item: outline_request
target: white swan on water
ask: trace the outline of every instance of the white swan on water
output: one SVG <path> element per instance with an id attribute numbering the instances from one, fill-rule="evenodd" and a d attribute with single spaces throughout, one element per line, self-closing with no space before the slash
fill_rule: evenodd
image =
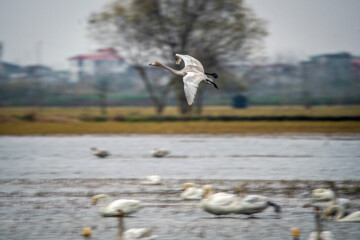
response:
<path id="1" fill-rule="evenodd" d="M 184 90 L 188 104 L 191 105 L 194 103 L 195 96 L 197 91 L 198 85 L 203 81 L 214 86 L 214 87 L 218 89 L 217 85 L 213 82 L 214 81 L 206 76 L 210 75 L 216 78 L 218 77 L 216 73 L 204 73 L 204 69 L 202 65 L 198 60 L 191 56 L 187 55 L 176 54 L 176 64 L 180 64 L 181 60 L 184 62 L 184 68 L 180 70 L 176 70 L 158 62 L 154 62 L 149 65 L 154 66 L 165 68 L 176 75 L 183 77 L 184 86 Z"/>
<path id="2" fill-rule="evenodd" d="M 329 201 L 335 199 L 335 194 L 332 190 L 328 189 L 314 189 L 312 192 L 312 197 L 314 201 Z"/>
<path id="3" fill-rule="evenodd" d="M 197 185 L 193 183 L 189 182 L 188 183 L 184 183 L 182 186 L 182 189 L 183 191 L 180 196 L 181 196 L 182 199 L 187 200 L 198 200 L 202 199 L 204 191 L 202 188 L 197 187 Z"/>
<path id="4" fill-rule="evenodd" d="M 346 209 L 350 208 L 351 203 L 349 199 L 343 198 L 337 198 L 335 194 L 335 192 L 330 189 L 324 189 L 318 188 L 320 189 L 314 189 L 312 192 L 312 197 L 314 202 L 323 202 L 328 206 L 335 205 L 339 205 Z"/>
<path id="5" fill-rule="evenodd" d="M 122 214 L 122 216 L 127 216 L 137 211 L 141 208 L 141 203 L 139 200 L 123 199 L 116 200 L 110 203 L 109 204 L 108 195 L 104 194 L 99 194 L 92 197 L 92 204 L 97 204 L 97 203 L 100 199 L 104 199 L 104 203 L 103 204 L 100 208 L 100 213 L 105 217 L 118 217 L 119 215 L 119 210 Z"/>
<path id="6" fill-rule="evenodd" d="M 123 239 L 126 240 L 155 240 L 157 237 L 157 235 L 153 235 L 151 234 L 151 230 L 146 228 L 133 228 L 126 230 L 123 234 Z"/>
<path id="7" fill-rule="evenodd" d="M 154 150 L 150 151 L 150 154 L 154 157 L 159 157 L 157 158 L 163 157 L 169 154 L 170 152 L 169 150 L 162 148 L 155 148 L 157 149 L 152 149 Z"/>
<path id="8" fill-rule="evenodd" d="M 319 206 L 312 206 L 314 207 L 314 211 L 313 211 L 315 219 L 315 231 L 311 232 L 308 238 L 308 240 L 335 240 L 331 231 L 323 231 L 322 228 L 321 218 L 320 213 L 321 213 L 320 208 Z M 291 228 L 291 235 L 293 236 L 293 240 L 300 240 L 300 230 L 298 227 L 295 227 Z"/>
<path id="9" fill-rule="evenodd" d="M 149 175 L 145 177 L 145 182 L 144 180 L 143 184 L 150 185 L 161 185 L 163 181 L 163 179 L 158 175 Z"/>
<path id="10" fill-rule="evenodd" d="M 333 219 L 334 221 L 339 222 L 360 222 L 360 211 L 357 211 L 349 214 L 345 216 L 345 210 L 342 206 L 336 205 L 332 205 L 325 209 L 324 212 L 323 216 L 326 217 L 330 216 L 335 215 Z"/>
<path id="11" fill-rule="evenodd" d="M 314 215 L 315 221 L 316 231 L 312 232 L 309 236 L 308 240 L 333 240 L 335 239 L 331 231 L 323 231 L 321 221 L 321 214 L 320 207 L 316 206 L 315 205 L 314 211 Z"/>
<path id="12" fill-rule="evenodd" d="M 100 158 L 104 158 L 109 156 L 110 154 L 107 150 L 95 148 L 93 148 L 95 147 L 91 148 L 91 150 L 94 156 L 96 156 Z"/>
<path id="13" fill-rule="evenodd" d="M 234 194 L 225 193 L 221 192 L 215 194 L 211 185 L 207 185 L 203 186 L 205 199 L 201 200 L 201 207 L 207 212 L 215 215 L 238 214 L 242 214 L 249 215 L 261 212 L 270 206 L 274 207 L 275 213 L 280 213 L 282 209 L 278 205 L 272 202 L 266 197 L 258 195 L 249 195 L 242 199 L 238 196 Z"/>

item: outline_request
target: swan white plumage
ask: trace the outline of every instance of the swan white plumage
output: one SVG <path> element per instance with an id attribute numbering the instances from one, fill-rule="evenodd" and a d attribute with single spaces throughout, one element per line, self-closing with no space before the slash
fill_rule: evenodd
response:
<path id="1" fill-rule="evenodd" d="M 345 216 L 345 210 L 342 206 L 338 205 L 332 205 L 325 209 L 324 212 L 323 216 L 326 217 L 330 216 L 335 215 L 333 219 L 334 221 L 339 222 L 360 222 L 360 211 L 357 211 L 349 214 Z"/>
<path id="2" fill-rule="evenodd" d="M 314 200 L 315 201 L 329 201 L 335 199 L 335 194 L 332 190 L 328 189 L 314 189 L 312 192 L 312 197 Z"/>
<path id="3" fill-rule="evenodd" d="M 214 81 L 206 76 L 211 75 L 217 79 L 217 73 L 208 74 L 210 73 L 204 73 L 204 69 L 202 65 L 198 60 L 191 56 L 187 55 L 176 54 L 176 64 L 180 64 L 181 60 L 184 62 L 184 68 L 180 70 L 176 70 L 169 67 L 158 62 L 154 62 L 149 65 L 156 66 L 164 68 L 178 76 L 182 76 L 184 84 L 184 90 L 188 104 L 191 105 L 195 102 L 194 101 L 198 86 L 200 82 L 204 81 L 209 84 L 211 84 L 218 89 L 217 85 L 213 82 Z"/>
<path id="4" fill-rule="evenodd" d="M 273 206 L 276 213 L 280 213 L 282 209 L 278 205 L 272 202 L 266 197 L 258 195 L 249 195 L 242 199 L 238 196 L 234 194 L 224 193 L 222 192 L 214 194 L 213 189 L 211 185 L 204 185 L 204 195 L 206 198 L 201 201 L 201 207 L 207 212 L 215 215 L 238 214 L 242 214 L 249 215 L 261 212 L 269 206 Z"/>
<path id="5" fill-rule="evenodd" d="M 333 191 L 329 189 L 315 189 L 312 191 L 312 195 L 313 201 L 318 202 L 323 202 L 327 205 L 329 206 L 334 205 L 339 205 L 346 209 L 350 208 L 351 203 L 349 199 L 343 198 L 337 198 L 334 192 L 335 191 Z"/>
<path id="6" fill-rule="evenodd" d="M 91 148 L 93 155 L 96 156 L 100 158 L 104 158 L 110 155 L 111 154 L 107 151 L 103 149 Z"/>
<path id="7" fill-rule="evenodd" d="M 147 177 L 146 175 L 145 181 L 142 183 L 149 185 L 158 185 L 162 184 L 162 180 L 163 181 L 161 177 L 158 175 L 148 175 Z"/>
<path id="8" fill-rule="evenodd" d="M 181 196 L 182 199 L 187 200 L 198 200 L 202 199 L 204 190 L 203 189 L 196 186 L 196 184 L 192 183 L 188 182 L 190 183 L 185 183 L 182 185 L 182 189 L 183 191 L 180 196 Z"/>
<path id="9" fill-rule="evenodd" d="M 152 235 L 150 230 L 146 228 L 134 228 L 126 230 L 123 234 L 123 239 L 126 240 L 154 240 L 158 237 L 156 235 Z"/>
<path id="10" fill-rule="evenodd" d="M 100 208 L 100 213 L 105 217 L 118 217 L 119 215 L 119 210 L 122 214 L 122 216 L 127 216 L 137 211 L 141 208 L 141 202 L 138 200 L 126 199 L 122 199 L 116 200 L 110 203 L 109 203 L 108 199 L 108 195 L 104 194 L 99 194 L 92 197 L 92 204 L 97 204 L 97 203 L 100 199 L 104 199 L 104 203 L 103 204 Z"/>
<path id="11" fill-rule="evenodd" d="M 146 228 L 134 228 L 124 231 L 125 228 L 124 223 L 124 213 L 120 210 L 117 211 L 118 215 L 117 214 L 118 222 L 118 230 L 117 239 L 122 240 L 155 240 L 157 236 L 151 234 L 151 230 L 150 230 Z"/>
<path id="12" fill-rule="evenodd" d="M 169 154 L 170 152 L 169 150 L 162 148 L 155 148 L 157 149 L 152 149 L 154 150 L 150 151 L 150 154 L 154 157 L 159 157 L 157 158 L 163 157 Z"/>

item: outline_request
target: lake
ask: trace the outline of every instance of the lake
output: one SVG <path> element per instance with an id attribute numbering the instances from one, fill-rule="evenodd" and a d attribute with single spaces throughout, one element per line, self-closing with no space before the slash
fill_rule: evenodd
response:
<path id="1" fill-rule="evenodd" d="M 125 219 L 125 228 L 140 227 L 148 227 L 162 239 L 291 239 L 290 227 L 300 226 L 302 234 L 301 239 L 305 239 L 314 228 L 312 209 L 301 207 L 310 200 L 310 193 L 312 188 L 338 186 L 338 195 L 352 199 L 354 210 L 360 208 L 359 191 L 352 191 L 360 186 L 360 135 L 275 135 L 253 136 L 225 135 L 86 135 L 84 136 L 50 136 L 0 137 L 0 238 L 13 239 L 82 239 L 81 233 L 82 227 L 93 226 L 92 239 L 116 239 L 117 220 L 112 218 L 102 218 L 98 213 L 98 207 L 90 204 L 91 196 L 100 193 L 107 193 L 111 199 L 122 198 L 140 199 L 145 207 L 131 217 Z M 181 183 L 192 181 L 200 184 L 212 184 L 219 191 L 231 192 L 238 186 L 244 186 L 246 190 L 242 194 L 259 194 L 268 196 L 282 206 L 283 212 L 280 219 L 270 208 L 252 218 L 245 216 L 233 216 L 217 218 L 201 210 L 198 201 L 184 201 L 179 198 Z M 332 231 L 337 239 L 360 239 L 360 225 L 356 223 L 344 223 L 324 222 L 324 228 Z M 156 173 L 164 178 L 164 184 L 156 186 L 143 185 L 144 176 Z M 104 148 L 111 152 L 111 156 L 103 159 L 92 156 L 90 147 Z M 170 150 L 170 155 L 163 158 L 152 158 L 148 152 L 155 148 L 165 148 Z"/>

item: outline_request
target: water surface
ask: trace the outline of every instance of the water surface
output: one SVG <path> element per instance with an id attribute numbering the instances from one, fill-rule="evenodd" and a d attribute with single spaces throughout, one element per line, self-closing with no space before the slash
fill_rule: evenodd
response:
<path id="1" fill-rule="evenodd" d="M 266 136 L 152 135 L 90 135 L 88 136 L 62 136 L 0 137 L 0 239 L 84 239 L 80 234 L 83 227 L 91 226 L 94 230 L 91 239 L 116 239 L 117 220 L 113 218 L 102 218 L 98 213 L 98 206 L 91 206 L 90 201 L 92 196 L 99 193 L 108 194 L 111 199 L 128 198 L 141 200 L 144 207 L 132 217 L 124 219 L 126 228 L 141 227 L 151 228 L 154 234 L 159 235 L 158 239 L 252 239 L 290 239 L 290 227 L 297 226 L 301 228 L 302 235 L 301 239 L 305 239 L 315 229 L 312 210 L 301 206 L 310 200 L 310 193 L 313 188 L 337 186 L 341 190 L 337 193 L 341 197 L 350 198 L 354 204 L 352 211 L 360 208 L 360 194 L 352 190 L 360 187 L 359 177 L 360 141 L 359 136 Z M 269 197 L 275 202 L 282 206 L 283 213 L 279 216 L 270 208 L 252 218 L 245 216 L 232 216 L 216 218 L 200 209 L 198 201 L 183 201 L 180 197 L 180 185 L 187 181 L 193 181 L 199 184 L 212 184 L 219 191 L 232 192 L 238 186 L 244 186 L 245 190 L 240 195 L 261 194 Z M 360 228 L 358 223 L 344 223 L 324 222 L 324 228 L 332 231 L 337 239 L 360 240 Z M 157 186 L 143 185 L 144 176 L 149 174 L 158 174 L 164 178 L 164 184 Z M 90 147 L 99 147 L 109 150 L 113 156 L 103 159 L 91 156 Z M 149 151 L 158 147 L 170 149 L 171 154 L 164 158 L 151 158 Z"/>

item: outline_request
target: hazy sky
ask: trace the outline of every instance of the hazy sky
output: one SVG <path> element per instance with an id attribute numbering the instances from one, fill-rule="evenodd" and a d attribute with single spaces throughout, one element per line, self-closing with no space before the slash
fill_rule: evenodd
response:
<path id="1" fill-rule="evenodd" d="M 109 0 L 0 0 L 0 40 L 4 45 L 3 60 L 21 64 L 31 64 L 40 61 L 57 69 L 68 68 L 68 58 L 77 54 L 90 52 L 99 46 L 87 36 L 87 20 L 90 13 L 100 9 Z M 266 55 L 271 59 L 275 59 L 279 56 L 288 56 L 302 60 L 312 55 L 332 52 L 347 51 L 356 55 L 360 55 L 360 0 L 247 0 L 247 4 L 252 7 L 257 16 L 268 21 L 268 29 L 270 34 L 265 40 Z"/>

